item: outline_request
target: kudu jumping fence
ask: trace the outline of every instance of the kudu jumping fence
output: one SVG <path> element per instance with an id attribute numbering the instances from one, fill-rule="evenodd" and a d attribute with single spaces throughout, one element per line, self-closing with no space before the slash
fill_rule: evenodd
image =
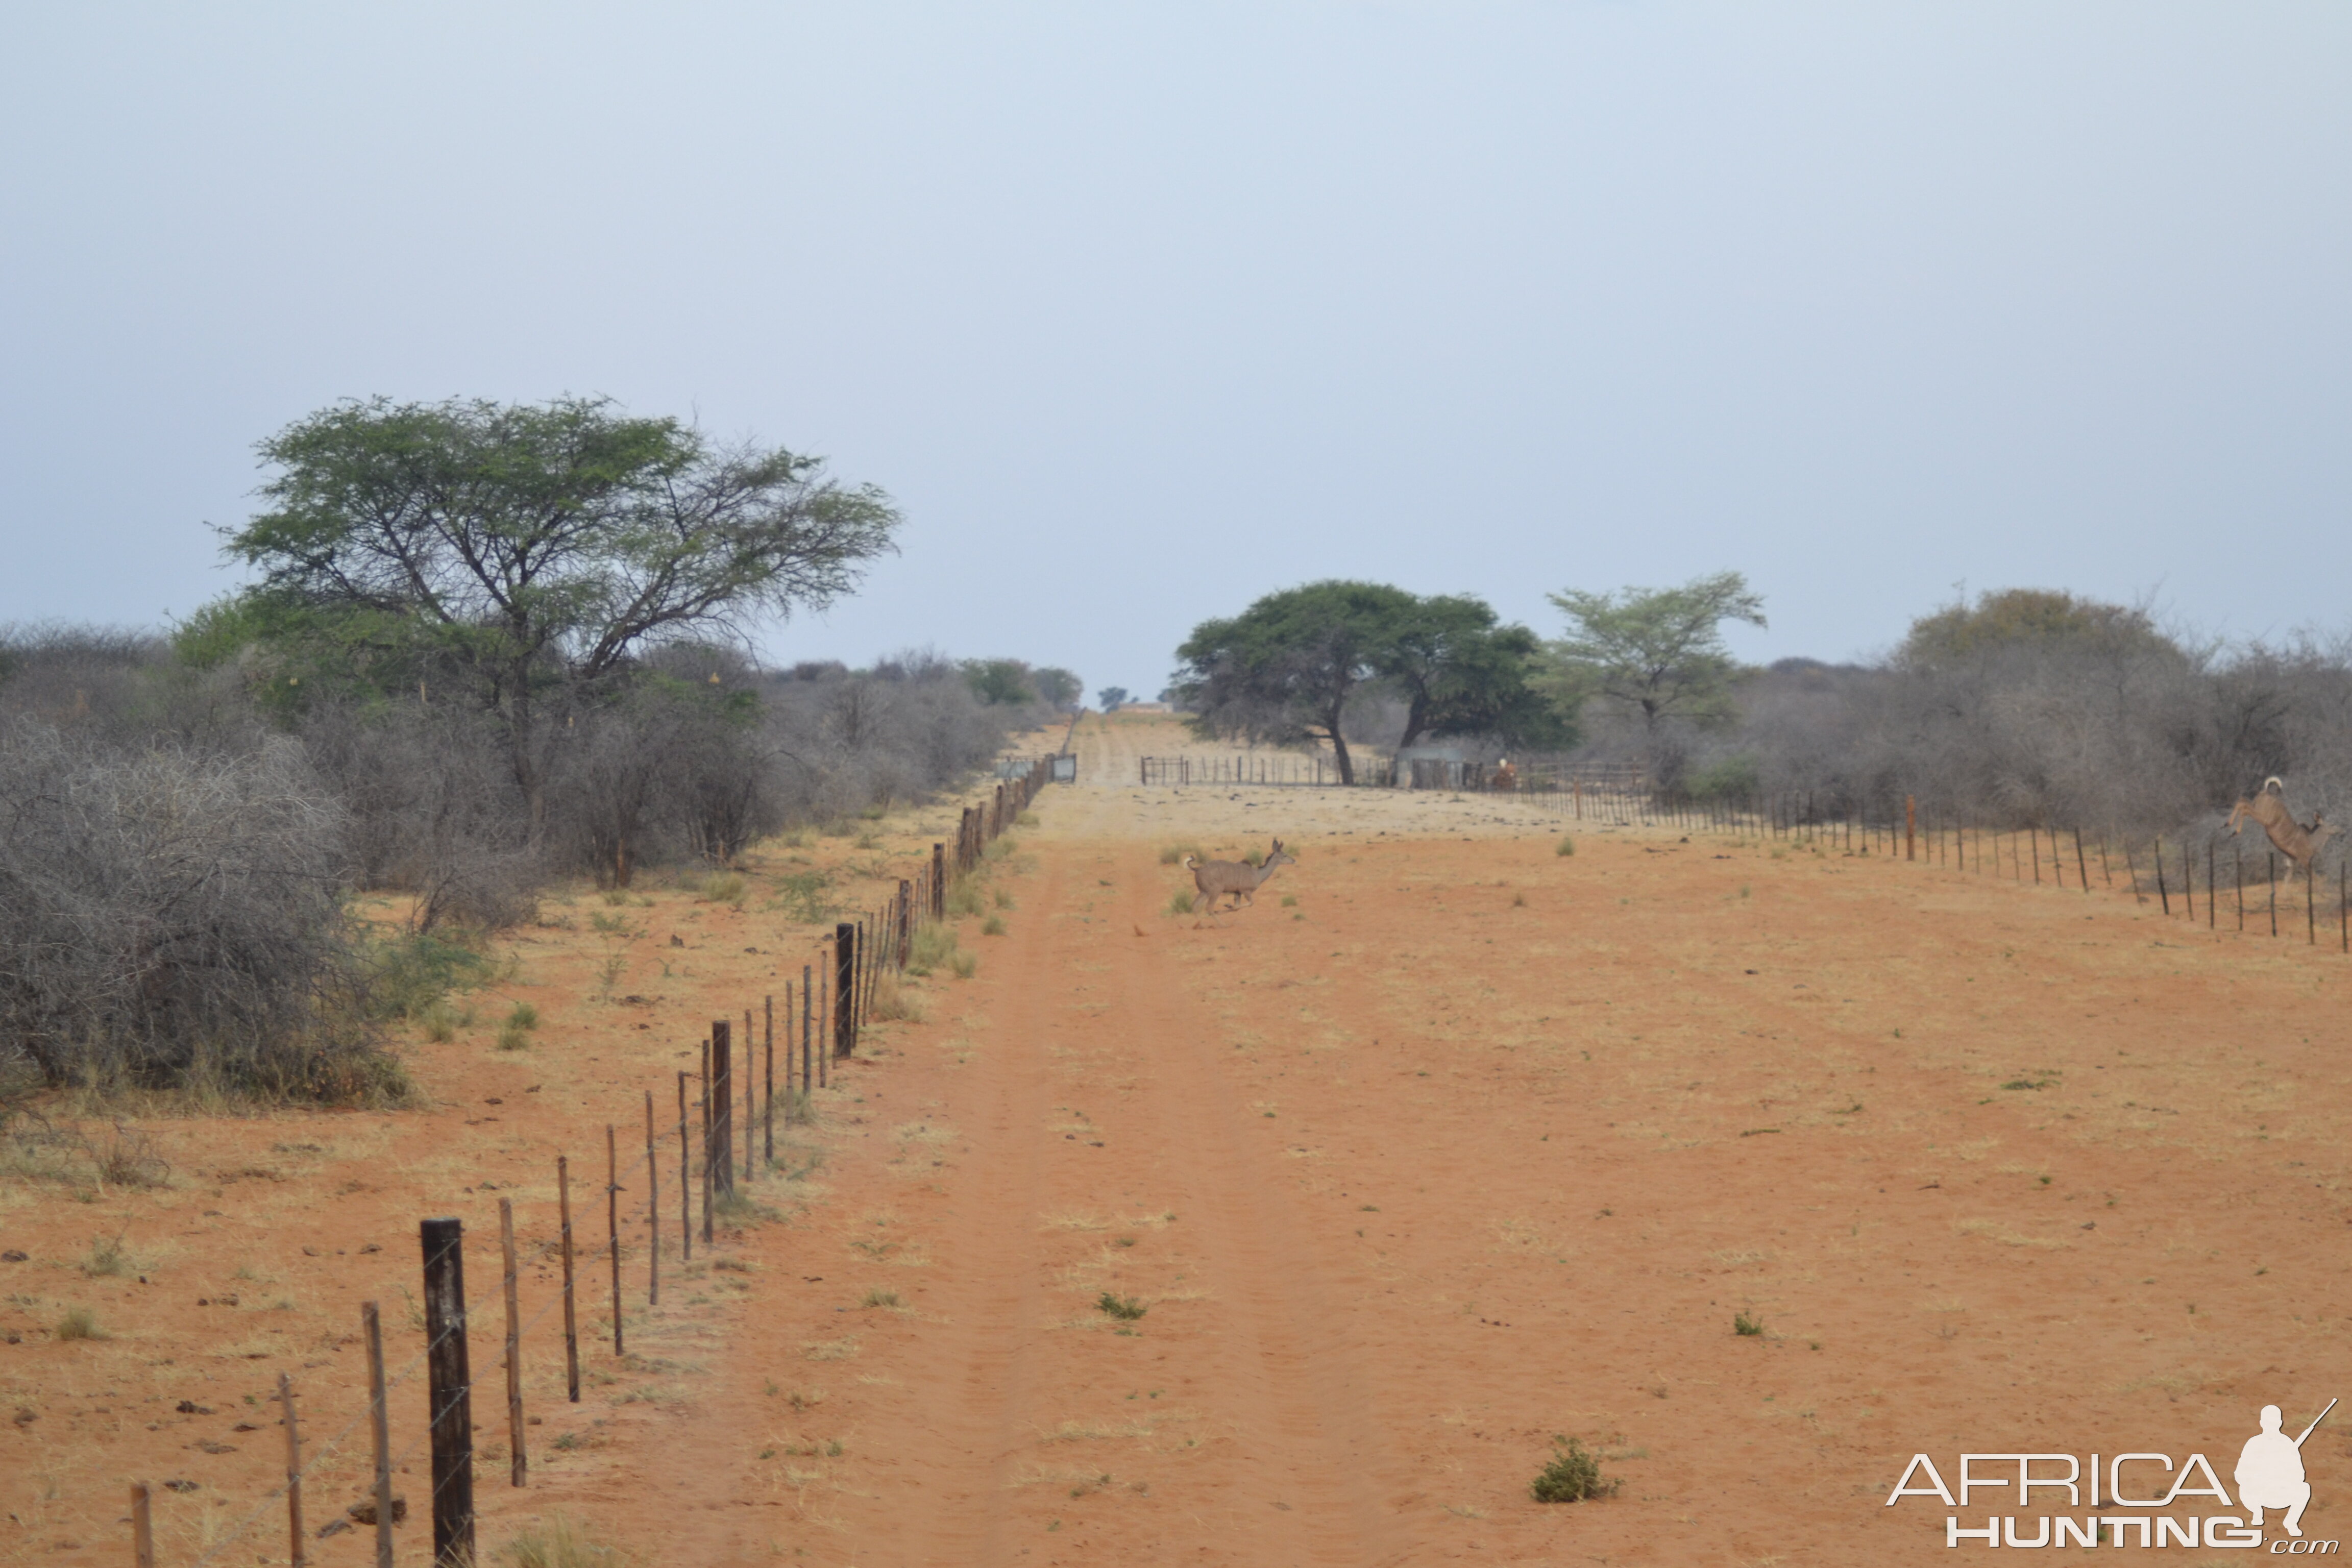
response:
<path id="1" fill-rule="evenodd" d="M 1038 758 L 978 805 L 964 807 L 954 844 L 934 843 L 929 865 L 879 908 L 839 923 L 783 991 L 782 1096 L 777 1074 L 778 1012 L 772 994 L 742 1012 L 740 1058 L 732 1017 L 715 1018 L 700 1044 L 699 1072 L 676 1074 L 677 1116 L 659 1123 L 654 1089 L 643 1093 L 643 1151 L 621 1161 L 617 1123 L 606 1124 L 605 1241 L 591 1249 L 576 1238 L 570 1154 L 555 1153 L 556 1230 L 540 1247 L 560 1258 L 562 1289 L 526 1321 L 519 1309 L 520 1270 L 513 1199 L 499 1199 L 505 1456 L 509 1486 L 529 1485 L 529 1444 L 521 1369 L 525 1335 L 560 1310 L 567 1401 L 581 1403 L 583 1268 L 602 1255 L 608 1266 L 612 1357 L 626 1356 L 625 1240 L 643 1229 L 644 1304 L 659 1305 L 663 1256 L 663 1170 L 675 1137 L 677 1258 L 691 1262 L 698 1229 L 704 1248 L 715 1247 L 719 1218 L 750 1212 L 749 1185 L 776 1170 L 776 1130 L 812 1119 L 814 1094 L 855 1052 L 880 986 L 908 968 L 916 931 L 945 918 L 952 879 L 971 872 L 1052 779 L 1052 758 Z M 193 1560 L 188 1568 L 226 1561 L 282 1503 L 292 1565 L 305 1568 L 320 1540 L 357 1527 L 373 1529 L 376 1568 L 394 1568 L 394 1531 L 410 1511 L 393 1478 L 421 1452 L 427 1459 L 434 1568 L 473 1568 L 478 1560 L 474 1493 L 476 1448 L 464 1226 L 457 1217 L 420 1221 L 424 1346 L 401 1368 L 387 1371 L 380 1303 L 363 1302 L 359 1324 L 367 1356 L 366 1406 L 333 1435 L 305 1448 L 299 1423 L 299 1388 L 283 1373 L 277 1387 L 286 1447 L 286 1480 Z M 306 1486 L 364 1424 L 372 1451 L 371 1486 L 314 1533 L 306 1525 Z M 154 1484 L 132 1484 L 129 1516 L 135 1568 L 156 1568 Z M 423 1376 L 425 1394 L 423 1429 L 394 1451 L 391 1394 Z M 642 1184 L 636 1202 L 624 1211 L 625 1178 Z"/>

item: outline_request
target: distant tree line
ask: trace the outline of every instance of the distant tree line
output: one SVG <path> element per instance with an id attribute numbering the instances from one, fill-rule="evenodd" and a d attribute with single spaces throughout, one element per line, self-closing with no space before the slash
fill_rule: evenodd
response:
<path id="1" fill-rule="evenodd" d="M 829 662 L 766 670 L 744 652 L 752 626 L 833 603 L 894 542 L 899 513 L 880 489 L 831 480 L 819 461 L 776 448 L 718 445 L 677 420 L 628 416 L 600 399 L 537 404 L 346 402 L 264 441 L 263 509 L 224 542 L 256 580 L 161 636 L 62 628 L 0 629 L 0 1078 L 29 1068 L 41 1079 L 334 1095 L 376 1092 L 386 1081 L 376 1026 L 407 974 L 529 913 L 548 879 L 578 875 L 624 888 L 647 867 L 725 863 L 762 834 L 930 795 L 989 764 L 1009 733 L 1077 700 L 1076 677 L 1006 659 L 958 662 L 920 651 L 857 669 Z M 406 936 L 389 945 L 360 927 L 347 895 L 359 889 L 405 894 Z"/>
<path id="2" fill-rule="evenodd" d="M 1738 573 L 1722 572 L 1675 587 L 1552 594 L 1565 626 L 1549 640 L 1507 624 L 1470 595 L 1423 596 L 1381 584 L 1328 580 L 1266 595 L 1234 616 L 1202 622 L 1180 647 L 1172 694 L 1204 735 L 1329 747 L 1342 777 L 1353 779 L 1353 745 L 1402 749 L 1436 738 L 1488 749 L 1637 763 L 1662 791 L 1698 798 L 1802 793 L 1823 813 L 1895 812 L 1908 796 L 1947 819 L 2011 826 L 2067 825 L 2116 831 L 2210 831 L 2235 799 L 2282 775 L 2298 816 L 2352 814 L 2352 637 L 2311 635 L 2233 647 L 2160 626 L 2147 611 L 2051 590 L 2007 589 L 1939 608 L 1919 618 L 1892 655 L 1866 666 L 1790 659 L 1759 669 L 1735 661 L 1721 635 L 1726 625 L 1767 626 L 1762 601 Z"/>

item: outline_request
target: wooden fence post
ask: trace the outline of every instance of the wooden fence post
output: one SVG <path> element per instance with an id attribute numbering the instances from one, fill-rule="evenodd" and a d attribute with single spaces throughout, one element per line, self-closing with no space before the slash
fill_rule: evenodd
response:
<path id="1" fill-rule="evenodd" d="M 945 918 L 945 872 L 944 844 L 933 843 L 929 888 L 929 918 L 936 922 Z"/>
<path id="2" fill-rule="evenodd" d="M 754 1178 L 756 1172 L 755 1163 L 759 1146 L 757 1114 L 760 1098 L 756 1061 L 757 1043 L 752 1012 L 747 1007 L 744 1017 L 745 1030 L 743 1060 L 745 1079 L 744 1102 L 745 1108 L 744 1131 L 745 1144 L 742 1175 L 747 1184 Z M 772 1066 L 771 1050 L 770 1077 L 772 1082 Z"/>
<path id="3" fill-rule="evenodd" d="M 657 1162 L 655 1119 L 651 1091 L 645 1092 L 646 1120 L 646 1162 L 648 1184 L 647 1207 L 649 1248 L 649 1306 L 658 1305 L 659 1256 L 658 1218 L 659 1210 Z"/>
<path id="4" fill-rule="evenodd" d="M 764 1157 L 772 1168 L 774 1162 L 775 1093 L 774 1087 L 775 1038 L 773 997 L 771 993 L 763 997 L 763 1039 L 765 1079 L 763 1137 Z M 789 1091 L 790 1060 L 788 1039 L 786 1063 Z M 787 999 L 787 1022 L 789 1029 L 789 990 Z"/>
<path id="5" fill-rule="evenodd" d="M 572 1225 L 568 1185 L 568 1156 L 558 1155 L 562 1295 L 569 1403 L 580 1403 L 581 1395 L 575 1299 L 575 1273 Z"/>
<path id="6" fill-rule="evenodd" d="M 913 887 L 911 881 L 902 879 L 899 883 L 896 911 L 895 968 L 902 972 L 909 963 L 913 923 Z"/>
<path id="7" fill-rule="evenodd" d="M 2156 868 L 2163 913 L 2168 918 L 2169 913 L 2168 892 L 2159 835 L 2154 837 L 2152 852 Z"/>
<path id="8" fill-rule="evenodd" d="M 828 1039 L 828 1049 L 816 1054 L 817 1083 L 819 1087 L 827 1087 L 829 1064 L 833 1054 L 831 1042 L 834 1027 L 832 1017 L 833 999 L 830 990 L 830 976 L 821 969 L 817 978 L 817 1014 L 820 1037 Z"/>
<path id="9" fill-rule="evenodd" d="M 151 1491 L 147 1483 L 132 1483 L 130 1489 L 134 1542 L 134 1568 L 155 1568 L 152 1522 Z"/>
<path id="10" fill-rule="evenodd" d="M 622 1284 L 619 1248 L 617 1196 L 621 1189 L 617 1181 L 617 1156 L 616 1131 L 614 1124 L 607 1124 L 608 1160 L 608 1245 L 610 1263 L 614 1350 L 616 1358 L 625 1354 Z"/>
<path id="11" fill-rule="evenodd" d="M 719 1196 L 731 1196 L 736 1184 L 731 1155 L 731 1103 L 732 1075 L 731 1025 L 728 1019 L 713 1020 L 709 1037 L 709 1106 L 707 1122 L 709 1142 L 705 1152 L 705 1164 Z"/>
<path id="12" fill-rule="evenodd" d="M 2084 892 L 2087 895 L 2091 891 L 2087 878 L 2087 865 L 2079 826 L 2072 830 L 2078 858 L 2078 877 Z"/>
<path id="13" fill-rule="evenodd" d="M 1916 860 L 1916 796 L 1906 795 L 1905 836 L 1906 862 Z"/>
<path id="14" fill-rule="evenodd" d="M 476 1559 L 470 1405 L 470 1376 L 462 1263 L 462 1221 L 446 1217 L 421 1221 L 420 1232 L 423 1248 L 432 1491 L 433 1549 L 435 1568 L 471 1568 Z"/>
<path id="15" fill-rule="evenodd" d="M 835 950 L 833 1054 L 837 1058 L 848 1057 L 855 1049 L 855 1028 L 851 1005 L 855 984 L 856 940 L 856 928 L 848 922 L 836 923 Z"/>
<path id="16" fill-rule="evenodd" d="M 392 1469 L 386 1383 L 379 1303 L 372 1300 L 362 1304 L 362 1323 L 368 1365 L 370 1412 L 373 1455 L 376 1568 L 394 1568 Z"/>
<path id="17" fill-rule="evenodd" d="M 297 1415 L 289 1373 L 279 1373 L 278 1390 L 286 1443 L 287 1495 L 290 1544 L 289 1557 L 292 1568 L 305 1568 L 307 1562 L 301 1492 L 302 1469 Z"/>
<path id="18" fill-rule="evenodd" d="M 506 1317 L 505 1353 L 506 1386 L 509 1432 L 510 1485 L 520 1489 L 527 1484 L 527 1466 L 520 1353 L 519 1275 L 511 1200 L 502 1197 L 499 1201 L 500 1235 L 503 1272 L 503 1296 Z"/>
<path id="19" fill-rule="evenodd" d="M 690 1261 L 693 1237 L 691 1163 L 688 1085 L 688 1074 L 681 1070 L 677 1075 L 678 1089 L 678 1130 L 680 1141 L 680 1168 L 679 1189 L 681 1211 L 682 1261 Z"/>
<path id="20" fill-rule="evenodd" d="M 2276 862 L 2277 857 L 2275 851 L 2268 851 L 2266 855 L 2268 865 L 2269 896 L 2267 900 L 2271 933 L 2274 938 L 2278 935 L 2276 902 Z"/>

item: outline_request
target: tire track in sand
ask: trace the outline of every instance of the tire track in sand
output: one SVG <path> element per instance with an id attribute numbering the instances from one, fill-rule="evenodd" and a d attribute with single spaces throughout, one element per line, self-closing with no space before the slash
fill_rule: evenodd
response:
<path id="1" fill-rule="evenodd" d="M 1331 1299 L 1289 1204 L 1290 1175 L 1264 1151 L 1220 1059 L 1225 1032 L 1193 997 L 1155 908 L 1162 878 L 1142 845 L 1037 841 L 1045 874 L 1023 894 L 1031 913 L 986 959 L 997 983 L 981 1054 L 950 1086 L 949 1111 L 970 1133 L 943 1225 L 935 1225 L 926 1312 L 937 1321 L 894 1367 L 923 1410 L 896 1486 L 852 1532 L 861 1560 L 927 1564 L 1013 1564 L 1123 1558 L 1197 1563 L 1372 1565 L 1403 1559 L 1412 1528 L 1377 1500 L 1402 1475 L 1386 1458 Z M 1133 1253 L 1101 1252 L 1132 1267 L 1119 1289 L 1181 1273 L 1183 1288 L 1128 1337 L 1091 1313 L 1090 1241 L 1053 1222 L 1139 1207 L 1179 1216 Z M 1082 922 L 1071 905 L 1108 859 L 1116 887 Z M 1098 1471 L 1118 1478 L 1099 1495 L 1074 1505 L 1065 1495 L 1072 1474 Z M 1064 1132 L 1056 1114 L 1089 1117 L 1099 1139 Z M 1154 1405 L 1139 1395 L 1156 1379 L 1172 1397 Z M 1073 1426 L 1107 1435 L 1071 1441 Z"/>

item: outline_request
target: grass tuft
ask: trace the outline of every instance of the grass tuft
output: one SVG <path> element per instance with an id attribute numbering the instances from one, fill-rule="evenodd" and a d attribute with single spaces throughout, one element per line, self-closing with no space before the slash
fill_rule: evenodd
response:
<path id="1" fill-rule="evenodd" d="M 1572 835 L 1563 835 L 1555 846 L 1554 852 L 1556 856 L 1562 858 L 1572 858 L 1576 852 L 1575 842 Z"/>
<path id="2" fill-rule="evenodd" d="M 541 1016 L 535 1005 L 528 1002 L 521 1002 L 515 1005 L 507 1021 L 509 1025 L 527 1030 L 534 1030 L 540 1026 Z"/>
<path id="3" fill-rule="evenodd" d="M 1181 916 L 1193 913 L 1195 907 L 1195 892 L 1191 889 L 1178 889 L 1171 895 L 1166 912 L 1171 915 Z"/>
<path id="4" fill-rule="evenodd" d="M 1122 1298 L 1106 1289 L 1099 1297 L 1096 1304 L 1098 1310 L 1115 1319 L 1125 1321 L 1138 1321 L 1147 1314 L 1149 1307 L 1134 1298 Z"/>
<path id="5" fill-rule="evenodd" d="M 1003 921 L 1000 916 L 991 914 L 982 925 L 982 934 L 985 936 L 1003 936 L 1007 929 Z"/>
<path id="6" fill-rule="evenodd" d="M 901 1305 L 901 1299 L 896 1291 L 877 1288 L 867 1289 L 860 1304 L 866 1308 L 896 1309 Z"/>
<path id="7" fill-rule="evenodd" d="M 529 1030 L 510 1018 L 501 1026 L 497 1039 L 497 1048 L 502 1051 L 522 1051 L 530 1048 L 530 1041 Z"/>
<path id="8" fill-rule="evenodd" d="M 952 955 L 950 961 L 950 971 L 958 979 L 970 980 L 975 975 L 978 964 L 977 954 L 959 951 Z"/>
<path id="9" fill-rule="evenodd" d="M 504 1556 L 517 1568 L 630 1568 L 637 1560 L 631 1554 L 602 1539 L 586 1526 L 559 1510 L 515 1536 L 504 1548 Z"/>
<path id="10" fill-rule="evenodd" d="M 87 1306 L 75 1306 L 68 1309 L 56 1326 L 55 1336 L 58 1341 L 99 1341 L 111 1338 L 99 1324 L 93 1310 Z"/>
<path id="11" fill-rule="evenodd" d="M 1743 1310 L 1736 1313 L 1733 1326 L 1736 1335 L 1742 1337 L 1760 1337 L 1764 1331 L 1764 1326 L 1760 1319 L 1753 1317 Z"/>

